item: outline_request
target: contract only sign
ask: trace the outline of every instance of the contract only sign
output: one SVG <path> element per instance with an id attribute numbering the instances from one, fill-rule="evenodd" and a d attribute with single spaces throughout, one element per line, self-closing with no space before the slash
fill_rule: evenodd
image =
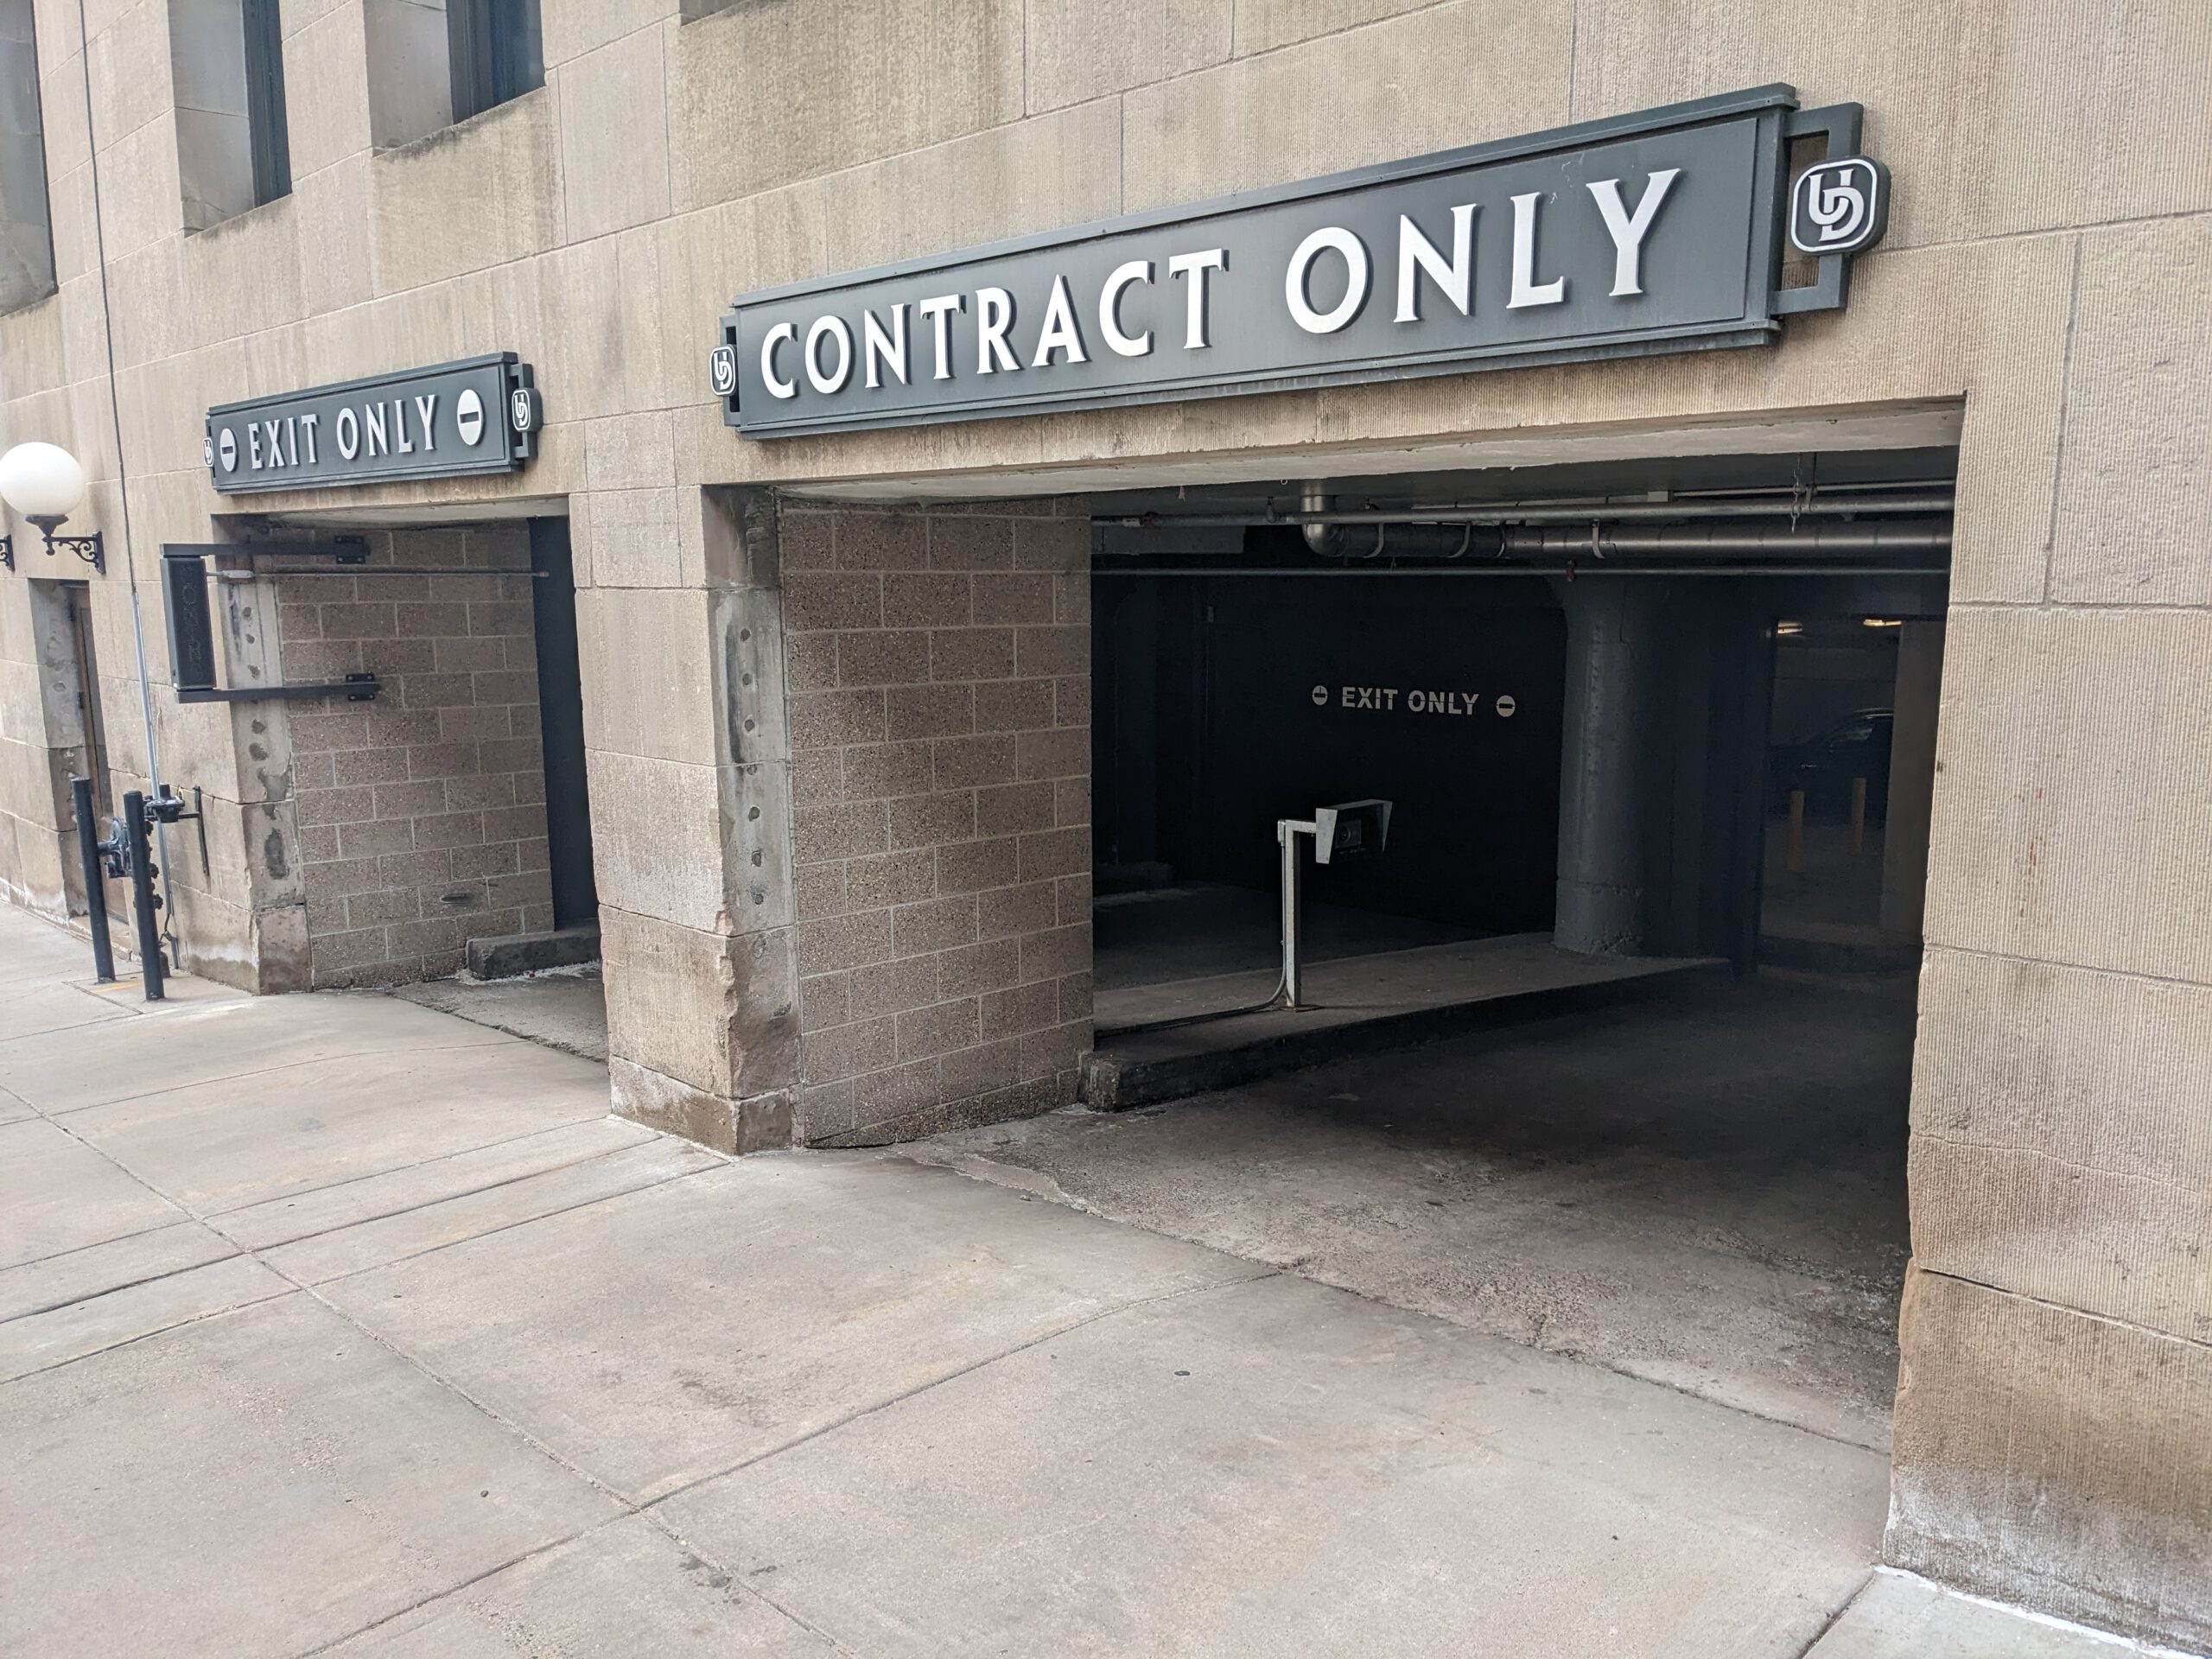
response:
<path id="1" fill-rule="evenodd" d="M 1763 344 L 1777 337 L 1783 315 L 1844 303 L 1847 260 L 1880 234 L 1887 181 L 1878 164 L 1856 156 L 1858 106 L 1798 111 L 1791 88 L 1771 86 L 1241 196 L 743 296 L 724 319 L 709 377 L 732 427 L 756 437 L 1312 386 L 1538 362 Z M 1826 136 L 1830 172 L 1793 196 L 1789 157 L 1792 140 Z M 1811 256 L 1813 283 L 1783 286 L 1785 243 Z"/>

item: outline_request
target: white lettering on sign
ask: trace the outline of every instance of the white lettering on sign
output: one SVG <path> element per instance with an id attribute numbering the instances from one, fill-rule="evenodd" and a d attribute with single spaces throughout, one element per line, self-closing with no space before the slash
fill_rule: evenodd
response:
<path id="1" fill-rule="evenodd" d="M 1507 309 L 1562 303 L 1566 298 L 1567 282 L 1563 276 L 1547 283 L 1537 283 L 1535 273 L 1537 259 L 1537 213 L 1544 193 L 1534 192 L 1513 195 L 1510 200 L 1513 211 L 1510 295 Z"/>
<path id="2" fill-rule="evenodd" d="M 1021 366 L 1007 345 L 1006 336 L 1014 317 L 1014 301 L 1010 292 L 1003 288 L 988 287 L 977 290 L 978 374 L 1016 371 Z"/>
<path id="3" fill-rule="evenodd" d="M 882 370 L 887 368 L 901 385 L 910 384 L 906 325 L 907 304 L 902 302 L 889 308 L 893 324 L 887 332 L 873 310 L 863 313 L 864 383 L 869 390 L 880 388 Z"/>
<path id="4" fill-rule="evenodd" d="M 946 380 L 954 378 L 950 363 L 950 315 L 965 311 L 966 301 L 963 295 L 938 296 L 923 301 L 916 308 L 918 315 L 931 323 L 934 353 L 933 379 Z"/>
<path id="5" fill-rule="evenodd" d="M 1669 168 L 1651 173 L 1638 204 L 1631 214 L 1623 205 L 1619 178 L 1592 181 L 1587 185 L 1616 248 L 1615 279 L 1609 294 L 1614 297 L 1642 295 L 1641 250 L 1661 203 L 1681 169 Z"/>
<path id="6" fill-rule="evenodd" d="M 1333 703 L 1341 709 L 1389 713 L 1402 711 L 1408 714 L 1468 718 L 1482 711 L 1484 696 L 1478 691 L 1454 688 L 1417 688 L 1402 690 L 1396 687 L 1345 684 L 1332 689 L 1326 685 L 1314 685 L 1310 695 L 1313 705 L 1325 708 Z M 1492 705 L 1497 716 L 1509 719 L 1517 711 L 1517 702 L 1510 694 L 1499 694 Z"/>
<path id="7" fill-rule="evenodd" d="M 1452 250 L 1449 262 L 1409 217 L 1401 214 L 1396 322 L 1414 323 L 1421 321 L 1417 302 L 1417 271 L 1425 271 L 1461 315 L 1468 315 L 1471 300 L 1472 220 L 1478 207 L 1466 203 L 1452 207 Z"/>
<path id="8" fill-rule="evenodd" d="M 351 405 L 339 410 L 336 418 L 339 453 L 347 461 L 361 454 L 362 416 L 367 421 L 368 454 L 435 451 L 438 395 L 434 393 L 413 397 L 414 427 L 410 429 L 406 399 L 366 403 L 359 415 Z M 320 465 L 320 413 L 310 411 L 297 415 L 245 420 L 245 459 L 251 471 L 277 472 Z M 481 407 L 472 391 L 463 393 L 461 416 L 463 436 L 473 444 L 481 434 Z M 238 450 L 236 433 L 228 425 L 220 429 L 219 451 L 226 472 L 235 470 Z"/>
<path id="9" fill-rule="evenodd" d="M 1172 277 L 1187 279 L 1185 350 L 1204 349 L 1209 347 L 1208 319 L 1209 287 L 1207 272 L 1227 270 L 1227 251 L 1220 247 L 1200 251 L 1174 255 L 1167 259 L 1166 267 Z"/>
<path id="10" fill-rule="evenodd" d="M 1099 303 L 1099 321 L 1103 338 L 1113 351 L 1124 357 L 1143 357 L 1153 351 L 1153 334 L 1147 329 L 1133 336 L 1123 333 L 1119 318 L 1122 290 L 1135 283 L 1153 283 L 1153 264 L 1148 259 L 1125 263 L 1111 272 L 1102 289 Z"/>
<path id="11" fill-rule="evenodd" d="M 1310 334 L 1321 334 L 1339 331 L 1356 317 L 1365 302 L 1370 282 L 1370 263 L 1364 245 L 1350 230 L 1338 226 L 1325 226 L 1311 232 L 1294 251 L 1286 273 L 1284 294 L 1287 307 L 1298 326 Z M 1313 305 L 1309 291 L 1310 272 L 1317 257 L 1324 251 L 1334 251 L 1344 262 L 1346 275 L 1344 292 L 1325 313 Z"/>
<path id="12" fill-rule="evenodd" d="M 528 372 L 503 354 L 209 409 L 206 448 L 212 484 L 226 493 L 327 487 L 382 478 L 512 470 L 528 459 L 540 406 Z M 511 420 L 503 423 L 496 399 L 509 399 Z M 785 365 L 797 372 L 798 350 L 785 353 Z"/>
<path id="13" fill-rule="evenodd" d="M 1182 350 L 1202 353 L 1214 347 L 1213 312 L 1236 276 L 1228 247 L 1218 246 L 1123 260 L 1101 280 L 1046 269 L 1022 293 L 995 284 L 871 307 L 774 321 L 760 334 L 754 356 L 762 389 L 773 401 L 791 403 L 808 387 L 823 398 L 911 385 L 907 310 L 927 327 L 932 381 L 1020 373 L 1024 380 L 1092 364 L 1091 321 L 1111 359 L 1144 359 L 1154 352 L 1156 327 L 1173 340 L 1172 284 L 1181 284 Z M 1645 295 L 1644 253 L 1654 232 L 1682 192 L 1685 168 L 1672 165 L 1643 174 L 1587 180 L 1580 192 L 1524 191 L 1510 194 L 1504 311 L 1566 306 L 1572 289 L 1567 275 L 1549 275 L 1551 245 L 1572 245 L 1567 235 L 1546 227 L 1585 215 L 1598 219 L 1611 256 L 1608 301 L 1636 300 Z M 1404 212 L 1395 216 L 1395 247 L 1381 251 L 1395 278 L 1392 321 L 1416 328 L 1424 322 L 1424 288 L 1439 315 L 1473 319 L 1479 305 L 1474 282 L 1482 203 L 1451 202 L 1425 225 Z M 1281 302 L 1297 328 L 1314 337 L 1338 334 L 1359 320 L 1377 283 L 1377 254 L 1348 226 L 1331 223 L 1310 230 L 1280 268 Z M 381 452 L 384 436 L 372 406 L 366 436 L 371 454 Z M 956 321 L 971 315 L 973 333 L 957 337 Z M 408 448 L 404 411 L 399 411 L 399 447 Z M 1033 346 L 1020 338 L 1035 327 Z"/>
<path id="14" fill-rule="evenodd" d="M 1072 302 L 1065 276 L 1057 276 L 1046 308 L 1045 321 L 1030 366 L 1041 369 L 1050 365 L 1053 351 L 1063 353 L 1063 361 L 1079 364 L 1089 360 L 1076 325 Z"/>

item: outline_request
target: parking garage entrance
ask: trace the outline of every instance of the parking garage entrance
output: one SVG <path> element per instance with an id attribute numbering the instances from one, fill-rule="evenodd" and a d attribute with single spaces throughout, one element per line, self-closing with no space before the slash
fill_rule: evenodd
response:
<path id="1" fill-rule="evenodd" d="M 1745 457 L 1306 484 L 1100 500 L 1094 510 L 1095 1056 L 1090 1103 L 1135 1111 L 972 1132 L 994 1157 L 1035 1163 L 1072 1194 L 1435 1313 L 1599 1358 L 1871 1444 L 1885 1440 L 1906 1234 L 1904 1170 L 1913 1003 L 1954 454 L 1947 449 Z M 1365 857 L 1301 861 L 1303 1007 L 1284 1006 L 1278 827 L 1337 803 L 1389 800 L 1388 842 Z"/>

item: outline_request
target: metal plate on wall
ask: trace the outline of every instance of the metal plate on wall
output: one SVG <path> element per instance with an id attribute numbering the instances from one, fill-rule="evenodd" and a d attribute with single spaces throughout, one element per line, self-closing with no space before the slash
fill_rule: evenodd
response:
<path id="1" fill-rule="evenodd" d="M 1779 311 L 1808 308 L 1809 295 L 1777 303 L 1788 137 L 1806 129 L 1789 86 L 1774 86 L 1273 189 L 753 294 L 735 301 L 709 368 L 728 423 L 752 437 L 1319 385 L 1554 360 L 1757 344 L 1775 337 Z M 1847 105 L 1834 113 L 1856 137 L 1857 108 Z"/>
<path id="2" fill-rule="evenodd" d="M 510 472 L 519 469 L 534 454 L 541 410 L 531 369 L 511 353 L 495 354 L 229 404 L 208 410 L 203 454 L 214 488 L 226 494 L 328 487 Z"/>

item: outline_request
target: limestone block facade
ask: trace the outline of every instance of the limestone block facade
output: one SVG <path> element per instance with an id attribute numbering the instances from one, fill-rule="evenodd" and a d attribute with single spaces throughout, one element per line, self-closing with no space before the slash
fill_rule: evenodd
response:
<path id="1" fill-rule="evenodd" d="M 2212 489 L 2212 13 L 2195 0 L 1749 7 L 1615 0 L 541 0 L 543 84 L 449 126 L 409 77 L 383 0 L 307 0 L 282 8 L 290 191 L 210 223 L 171 67 L 209 7 L 179 0 L 0 0 L 0 68 L 34 62 L 43 169 L 29 168 L 19 99 L 0 109 L 0 441 L 63 444 L 92 480 L 73 525 L 104 533 L 105 572 L 53 555 L 10 513 L 16 569 L 0 575 L 0 891 L 50 916 L 73 911 L 68 777 L 94 765 L 111 799 L 158 779 L 206 798 L 208 864 L 171 841 L 167 919 L 181 968 L 267 992 L 440 973 L 472 938 L 551 923 L 549 786 L 526 589 L 525 522 L 563 518 L 572 546 L 585 770 L 616 1109 L 724 1148 L 869 1143 L 1066 1103 L 1090 1039 L 1087 496 L 1108 490 L 1819 448 L 1956 445 L 1956 505 L 1932 803 L 1891 1557 L 1967 1588 L 2152 1638 L 2212 1643 L 2212 567 L 2202 545 Z M 706 368 L 734 294 L 1778 81 L 1809 106 L 1855 100 L 1896 183 L 1886 239 L 1858 262 L 1849 308 L 1794 318 L 1777 345 L 752 442 L 726 428 Z M 544 407 L 535 459 L 508 474 L 224 497 L 201 458 L 209 407 L 493 352 L 532 365 Z M 226 685 L 372 669 L 390 680 L 378 700 L 179 703 L 162 626 L 161 549 L 339 534 L 438 576 L 292 575 L 244 556 L 216 592 Z"/>

